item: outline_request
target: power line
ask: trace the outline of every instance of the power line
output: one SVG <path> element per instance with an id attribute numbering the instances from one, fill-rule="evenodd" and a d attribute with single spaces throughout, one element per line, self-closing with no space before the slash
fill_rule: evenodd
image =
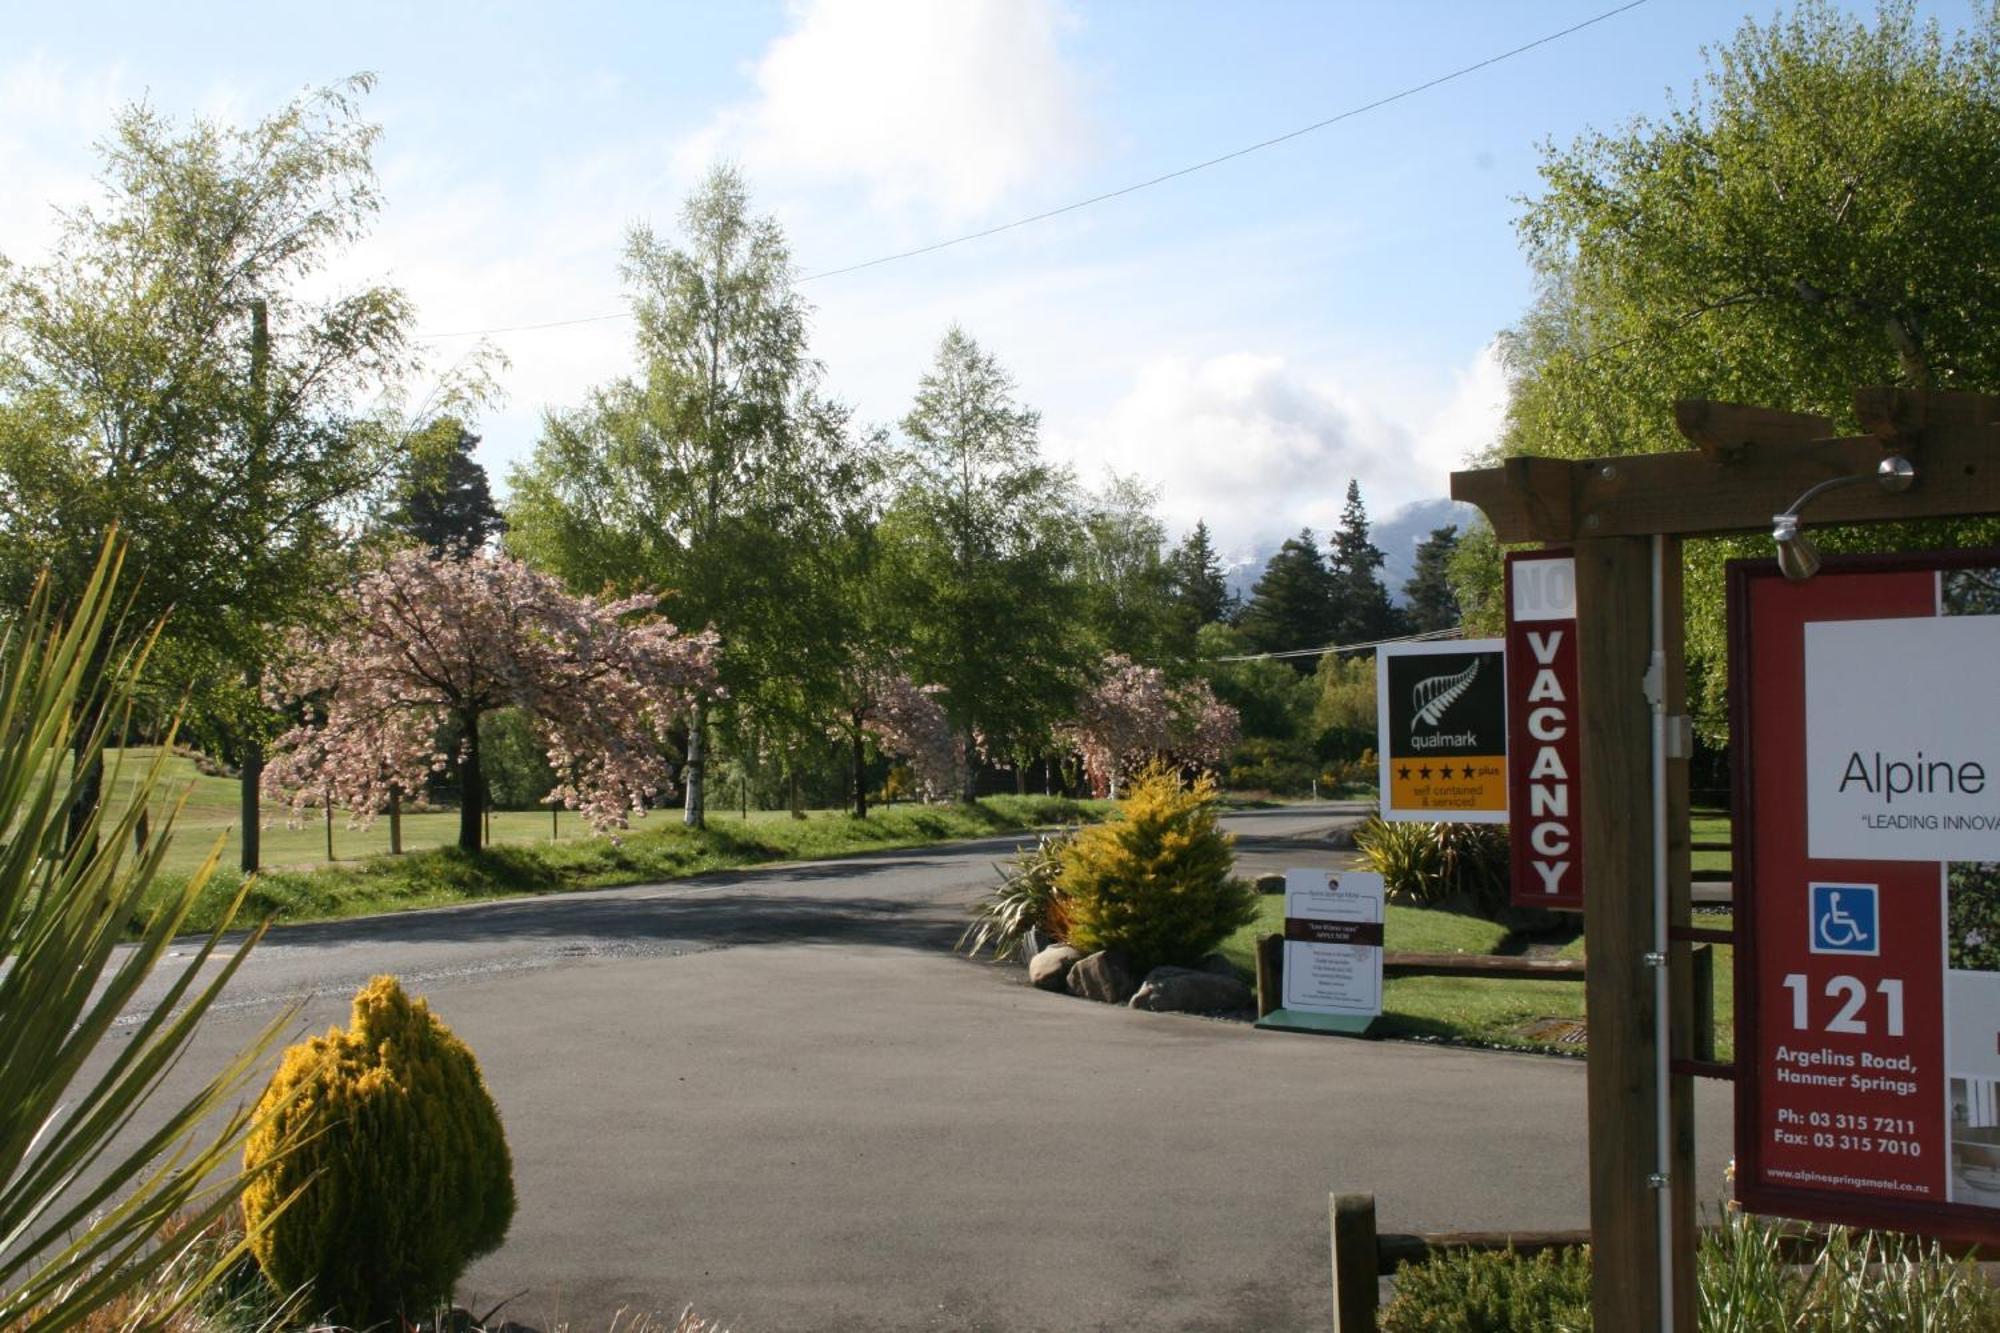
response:
<path id="1" fill-rule="evenodd" d="M 1461 625 L 1448 628 L 1411 635 L 1395 636 L 1372 641 L 1261 653 L 1226 656 L 1206 660 L 1221 662 L 1235 662 L 1283 659 L 1320 656 L 1329 653 L 1351 653 L 1371 650 L 1384 646 L 1400 643 L 1416 643 L 1463 638 L 1464 630 Z"/>
<path id="2" fill-rule="evenodd" d="M 1031 225 L 1144 190 L 1256 153 L 1417 95 L 1563 39 L 1647 4 L 1648 0 L 1631 0 L 1560 30 L 1285 133 L 1141 181 L 991 227 L 849 265 L 802 275 L 795 280 L 801 283 L 844 275 L 921 256 Z M 422 341 L 540 330 L 631 318 L 631 311 L 491 328 L 418 335 Z"/>

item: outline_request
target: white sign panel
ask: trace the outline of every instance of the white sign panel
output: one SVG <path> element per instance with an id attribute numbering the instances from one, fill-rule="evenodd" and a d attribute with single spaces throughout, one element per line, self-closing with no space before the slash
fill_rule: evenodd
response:
<path id="1" fill-rule="evenodd" d="M 1992 680 L 2000 660 L 2000 616 L 1809 622 L 1804 627 L 1806 702 L 1808 854 L 1813 858 L 1895 861 L 2000 861 L 2000 712 L 1988 689 L 1967 686 Z"/>
<path id="2" fill-rule="evenodd" d="M 1295 869 L 1286 872 L 1286 909 L 1282 1007 L 1292 1011 L 1369 1017 L 1382 1013 L 1382 943 L 1384 892 L 1382 877 L 1374 873 Z"/>

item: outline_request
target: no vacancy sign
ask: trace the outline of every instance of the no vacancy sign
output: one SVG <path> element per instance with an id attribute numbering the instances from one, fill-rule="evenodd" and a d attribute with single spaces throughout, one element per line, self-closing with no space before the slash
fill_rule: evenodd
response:
<path id="1" fill-rule="evenodd" d="M 1583 909 L 1580 756 L 1575 560 L 1568 551 L 1510 552 L 1505 563 L 1506 643 L 1511 880 L 1511 899 L 1515 906 L 1576 910 Z"/>
<path id="2" fill-rule="evenodd" d="M 1387 820 L 1499 823 L 1507 821 L 1505 657 L 1503 640 L 1494 639 L 1384 645 L 1377 653 L 1381 817 Z"/>
<path id="3" fill-rule="evenodd" d="M 2000 711 L 1993 703 L 1994 664 L 2000 661 L 2000 551 L 1832 560 L 1809 582 L 1789 583 L 1766 561 L 1731 566 L 1731 694 L 1738 808 L 1735 828 L 1738 1196 L 1754 1211 L 2000 1242 Z"/>

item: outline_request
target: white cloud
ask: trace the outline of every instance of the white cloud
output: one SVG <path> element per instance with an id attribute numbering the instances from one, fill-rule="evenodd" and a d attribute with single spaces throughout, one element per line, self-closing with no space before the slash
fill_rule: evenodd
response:
<path id="1" fill-rule="evenodd" d="M 1464 453 L 1491 440 L 1505 405 L 1505 388 L 1490 347 L 1454 377 L 1455 385 L 1435 412 L 1398 416 L 1373 399 L 1365 400 L 1334 375 L 1297 367 L 1282 357 L 1239 352 L 1199 359 L 1163 356 L 1144 365 L 1109 411 L 1066 430 L 1051 422 L 1049 448 L 1093 482 L 1107 469 L 1138 476 L 1161 488 L 1160 513 L 1172 533 L 1205 519 L 1225 551 L 1266 551 L 1304 526 L 1325 534 L 1338 520 L 1348 479 L 1358 480 L 1371 515 L 1388 516 L 1406 505 L 1447 495 L 1449 471 L 1464 465 Z"/>
<path id="2" fill-rule="evenodd" d="M 724 110 L 680 148 L 684 165 L 701 165 L 717 157 L 739 158 L 757 179 L 781 176 L 804 183 L 862 183 L 878 206 L 900 214 L 915 205 L 934 215 L 961 219 L 980 215 L 1010 193 L 1073 162 L 1085 137 L 1079 79 L 1060 49 L 1060 35 L 1071 22 L 1052 0 L 803 0 L 792 9 L 793 26 L 767 49 L 752 71 L 758 94 L 750 102 Z"/>
<path id="3" fill-rule="evenodd" d="M 57 211 L 92 201 L 97 192 L 91 157 L 77 148 L 107 134 L 116 108 L 130 98 L 124 69 L 118 65 L 81 73 L 38 52 L 0 68 L 0 179 L 7 183 L 0 191 L 0 252 L 17 259 L 39 259 L 57 234 Z"/>

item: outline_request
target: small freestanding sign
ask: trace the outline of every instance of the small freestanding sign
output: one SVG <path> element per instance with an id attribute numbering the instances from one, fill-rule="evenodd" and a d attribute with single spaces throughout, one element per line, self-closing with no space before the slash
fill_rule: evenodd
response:
<path id="1" fill-rule="evenodd" d="M 1385 896 L 1382 876 L 1371 872 L 1295 869 L 1287 871 L 1281 1007 L 1258 1020 L 1259 1026 L 1366 1035 L 1382 1009 L 1382 958 Z"/>
<path id="2" fill-rule="evenodd" d="M 1511 879 L 1514 906 L 1582 910 L 1584 904 L 1576 624 L 1576 574 L 1574 557 L 1566 550 L 1510 552 L 1505 564 L 1506 658 Z"/>
<path id="3" fill-rule="evenodd" d="M 2000 654 L 2000 551 L 1831 560 L 1810 582 L 1787 582 L 1766 562 L 1731 567 L 1731 683 L 1738 791 L 1747 795 L 1737 827 L 1737 1193 L 1751 1210 L 1986 1242 L 2000 1241 L 2000 711 L 1993 708 L 1992 679 Z"/>
<path id="4" fill-rule="evenodd" d="M 1508 818 L 1505 669 L 1502 639 L 1386 644 L 1377 650 L 1381 817 L 1386 820 L 1504 823 Z"/>

